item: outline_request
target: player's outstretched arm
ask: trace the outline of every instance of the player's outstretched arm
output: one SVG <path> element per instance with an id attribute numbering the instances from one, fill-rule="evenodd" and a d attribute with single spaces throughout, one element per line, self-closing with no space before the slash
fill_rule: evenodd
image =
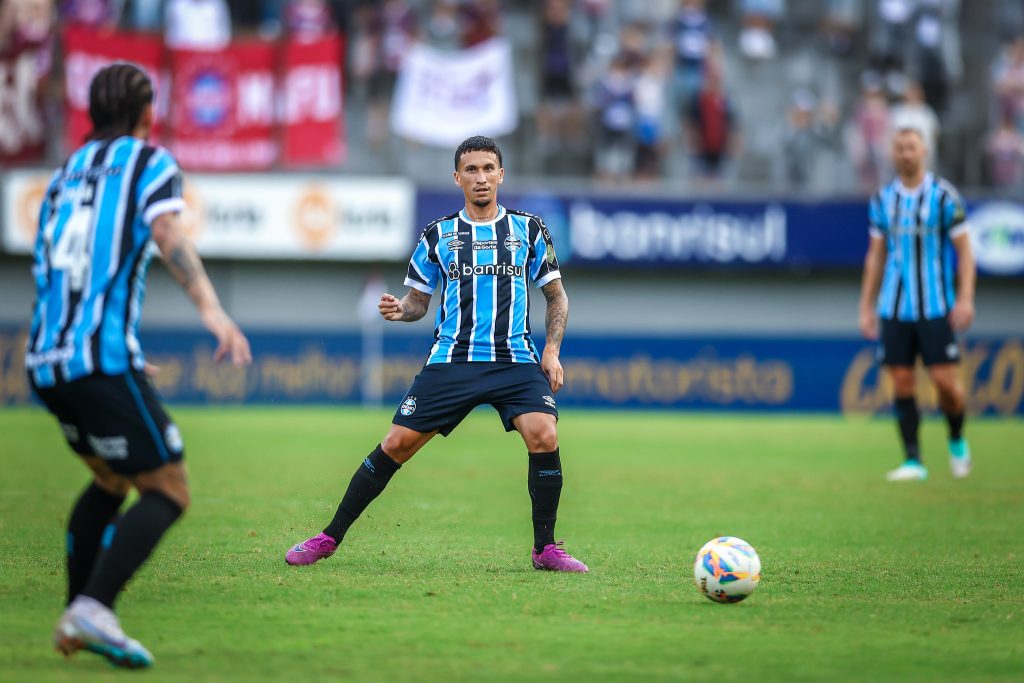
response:
<path id="1" fill-rule="evenodd" d="M 975 312 L 974 306 L 976 277 L 975 261 L 968 233 L 964 232 L 951 240 L 957 255 L 958 272 L 957 277 L 957 293 L 955 303 L 949 317 L 950 324 L 956 330 L 965 330 L 972 324 Z"/>
<path id="2" fill-rule="evenodd" d="M 877 317 L 875 311 L 875 303 L 878 297 L 887 250 L 886 241 L 883 237 L 879 237 L 872 235 L 870 241 L 864 264 L 859 311 L 859 327 L 863 336 L 871 341 L 878 338 L 879 334 Z"/>
<path id="3" fill-rule="evenodd" d="M 553 392 L 557 392 L 562 387 L 564 380 L 563 370 L 559 358 L 560 349 L 568 319 L 568 299 L 560 279 L 556 279 L 541 287 L 547 302 L 545 319 L 546 333 L 545 347 L 541 361 L 541 368 L 548 380 Z"/>
<path id="4" fill-rule="evenodd" d="M 411 287 L 409 291 L 401 300 L 390 294 L 382 295 L 378 308 L 383 318 L 390 321 L 401 321 L 410 322 L 419 320 L 426 314 L 431 295 Z"/>
<path id="5" fill-rule="evenodd" d="M 151 228 L 153 238 L 158 247 L 171 275 L 185 291 L 197 308 L 204 326 L 217 338 L 218 346 L 213 357 L 218 361 L 228 356 L 236 367 L 247 365 L 252 361 L 250 346 L 247 339 L 234 322 L 224 311 L 196 250 L 181 228 L 178 215 L 174 213 L 165 213 L 154 219 Z"/>

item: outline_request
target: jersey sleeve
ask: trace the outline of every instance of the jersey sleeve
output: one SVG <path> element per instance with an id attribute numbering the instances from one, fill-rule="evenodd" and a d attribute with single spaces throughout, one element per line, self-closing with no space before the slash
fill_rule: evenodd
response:
<path id="1" fill-rule="evenodd" d="M 439 267 L 434 250 L 436 243 L 434 226 L 429 226 L 423 233 L 411 257 L 404 284 L 427 294 L 432 294 L 437 284 L 439 276 Z"/>
<path id="2" fill-rule="evenodd" d="M 968 232 L 969 226 L 963 201 L 959 193 L 953 187 L 948 187 L 941 206 L 942 215 L 941 226 L 942 230 L 948 234 L 950 238 L 955 238 Z"/>
<path id="3" fill-rule="evenodd" d="M 871 199 L 868 210 L 869 226 L 869 234 L 875 238 L 883 238 L 888 234 L 889 230 L 888 220 L 881 199 L 880 195 L 876 194 Z"/>
<path id="4" fill-rule="evenodd" d="M 531 251 L 530 270 L 530 277 L 537 287 L 542 287 L 553 280 L 561 278 L 555 249 L 549 232 L 541 219 L 533 217 L 530 222 Z"/>
<path id="5" fill-rule="evenodd" d="M 139 177 L 137 203 L 138 211 L 146 225 L 150 225 L 160 215 L 182 211 L 185 207 L 182 185 L 183 181 L 181 171 L 176 161 L 166 149 L 158 148 Z"/>

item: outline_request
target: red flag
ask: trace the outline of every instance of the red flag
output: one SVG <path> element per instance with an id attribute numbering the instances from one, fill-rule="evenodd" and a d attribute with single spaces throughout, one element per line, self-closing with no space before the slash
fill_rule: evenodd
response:
<path id="1" fill-rule="evenodd" d="M 283 49 L 282 91 L 283 105 L 282 137 L 283 161 L 288 166 L 338 165 L 344 160 L 346 150 L 344 132 L 342 76 L 343 44 L 339 36 L 310 42 L 291 41 Z"/>

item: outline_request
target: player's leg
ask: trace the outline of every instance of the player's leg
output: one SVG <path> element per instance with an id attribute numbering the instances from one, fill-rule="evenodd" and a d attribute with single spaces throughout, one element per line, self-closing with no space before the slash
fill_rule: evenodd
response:
<path id="1" fill-rule="evenodd" d="M 467 368 L 446 364 L 424 366 L 396 411 L 391 428 L 380 444 L 364 459 L 351 479 L 333 518 L 320 534 L 295 545 L 286 554 L 285 561 L 291 565 L 309 565 L 333 555 L 350 527 L 372 501 L 380 495 L 398 469 L 438 433 L 447 436 L 476 405 L 475 388 Z"/>
<path id="2" fill-rule="evenodd" d="M 537 364 L 507 364 L 498 371 L 490 389 L 489 401 L 497 410 L 507 431 L 517 430 L 523 439 L 528 455 L 528 489 L 531 501 L 534 541 L 531 557 L 534 568 L 586 573 L 587 566 L 567 553 L 559 542 L 555 542 L 554 531 L 563 483 L 563 478 L 557 430 L 557 407 L 547 380 Z"/>
<path id="3" fill-rule="evenodd" d="M 77 500 L 68 522 L 67 537 L 68 605 L 81 593 L 93 571 L 103 541 L 111 539 L 119 511 L 131 487 L 130 480 L 112 471 L 106 462 L 95 456 L 83 456 L 83 460 L 93 473 L 93 479 Z"/>
<path id="4" fill-rule="evenodd" d="M 971 455 L 969 446 L 963 434 L 966 408 L 966 395 L 959 369 L 960 348 L 951 325 L 945 317 L 919 322 L 922 345 L 922 357 L 938 395 L 939 405 L 946 418 L 949 431 L 948 444 L 951 470 L 954 478 L 964 478 L 969 475 L 971 468 Z"/>
<path id="5" fill-rule="evenodd" d="M 919 443 L 920 412 L 916 401 L 915 372 L 914 366 L 919 349 L 915 323 L 892 320 L 882 320 L 883 363 L 886 367 L 893 385 L 894 399 L 894 410 L 904 454 L 904 464 L 887 474 L 887 480 L 894 481 L 922 480 L 927 477 L 927 471 L 921 462 Z"/>
<path id="6" fill-rule="evenodd" d="M 104 544 L 86 584 L 61 617 L 56 638 L 59 648 L 66 653 L 83 648 L 105 657 L 115 665 L 132 668 L 152 665 L 153 657 L 141 644 L 125 635 L 113 610 L 115 602 L 122 589 L 148 558 L 161 538 L 187 507 L 189 499 L 183 460 L 183 446 L 176 428 L 160 404 L 148 379 L 140 373 L 131 372 L 121 376 L 93 376 L 68 384 L 69 393 L 77 406 L 90 445 L 114 472 L 130 480 L 139 491 L 139 500 L 124 513 L 113 528 L 112 537 Z"/>

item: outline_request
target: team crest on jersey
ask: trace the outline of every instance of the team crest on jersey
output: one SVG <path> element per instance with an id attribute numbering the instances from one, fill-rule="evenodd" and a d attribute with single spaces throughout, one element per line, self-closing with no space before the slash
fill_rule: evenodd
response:
<path id="1" fill-rule="evenodd" d="M 952 359 L 958 358 L 959 354 L 959 349 L 957 344 L 951 343 L 946 346 L 945 351 L 947 358 Z"/>
<path id="2" fill-rule="evenodd" d="M 509 235 L 504 241 L 504 245 L 506 249 L 512 252 L 518 251 L 522 246 L 522 240 L 514 235 Z"/>
<path id="3" fill-rule="evenodd" d="M 407 396 L 405 400 L 401 403 L 400 412 L 402 415 L 407 417 L 412 415 L 416 411 L 417 405 L 415 396 Z"/>
<path id="4" fill-rule="evenodd" d="M 447 243 L 448 249 L 453 251 L 460 249 L 464 246 L 464 242 L 457 239 L 453 239 Z"/>

